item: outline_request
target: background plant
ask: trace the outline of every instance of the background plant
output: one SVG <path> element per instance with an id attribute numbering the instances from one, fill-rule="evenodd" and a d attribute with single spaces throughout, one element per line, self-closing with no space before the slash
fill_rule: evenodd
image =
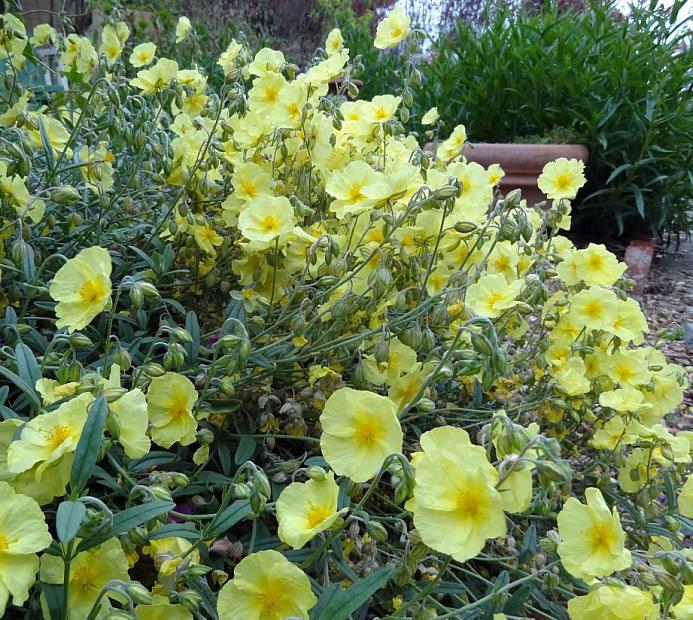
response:
<path id="1" fill-rule="evenodd" d="M 608 2 L 592 2 L 586 11 L 557 11 L 547 4 L 541 12 L 497 10 L 482 27 L 459 21 L 454 30 L 433 43 L 429 62 L 422 65 L 423 84 L 417 95 L 418 115 L 435 105 L 448 126 L 464 122 L 472 141 L 508 142 L 552 131 L 556 126 L 569 128 L 589 147 L 588 186 L 581 192 L 577 215 L 590 233 L 599 234 L 606 218 L 611 230 L 629 234 L 689 231 L 692 156 L 693 108 L 690 78 L 693 60 L 690 36 L 690 18 L 676 17 L 680 2 L 675 4 L 670 16 L 648 5 L 633 6 L 624 16 Z M 599 228 L 591 225 L 598 216 Z"/>

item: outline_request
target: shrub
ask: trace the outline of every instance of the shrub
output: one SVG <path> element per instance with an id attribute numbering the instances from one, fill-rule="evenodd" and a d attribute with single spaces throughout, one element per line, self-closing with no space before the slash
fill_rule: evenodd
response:
<path id="1" fill-rule="evenodd" d="M 689 616 L 693 573 L 685 547 L 692 523 L 691 434 L 668 432 L 662 418 L 680 404 L 686 382 L 682 367 L 667 362 L 658 347 L 679 330 L 663 330 L 646 346 L 647 322 L 627 291 L 624 267 L 600 245 L 577 251 L 559 232 L 569 224 L 570 201 L 584 181 L 581 162 L 560 160 L 547 166 L 540 181 L 555 202 L 546 210 L 525 207 L 517 191 L 501 197 L 494 189 L 503 172 L 461 160 L 464 128 L 458 126 L 432 159 L 403 128 L 407 101 L 391 95 L 346 102 L 353 67 L 334 32 L 320 61 L 298 76 L 280 52 L 262 48 L 255 56 L 233 41 L 220 59 L 226 82 L 214 91 L 200 72 L 133 46 L 124 23 L 107 23 L 95 48 L 86 38 L 35 30 L 31 47 L 56 39 L 72 88 L 48 107 L 34 107 L 15 77 L 21 64 L 35 62 L 20 19 L 5 13 L 0 34 L 5 50 L 5 111 L 0 117 L 1 358 L 0 421 L 0 605 L 10 618 L 222 618 L 347 620 L 350 616 L 473 618 L 509 616 L 663 618 Z M 412 44 L 419 38 L 399 11 L 379 30 L 378 45 Z M 175 28 L 178 46 L 194 45 L 191 23 L 181 18 Z M 337 95 L 328 95 L 328 83 L 340 77 Z"/>
<path id="2" fill-rule="evenodd" d="M 693 62 L 689 33 L 691 18 L 681 19 L 644 7 L 635 7 L 624 17 L 607 4 L 595 0 L 587 11 L 496 12 L 481 29 L 463 22 L 434 44 L 430 63 L 422 67 L 424 83 L 417 96 L 417 119 L 431 106 L 437 106 L 442 119 L 451 126 L 464 122 L 473 141 L 496 142 L 522 141 L 525 136 L 549 134 L 555 127 L 569 128 L 589 147 L 588 184 L 580 196 L 578 215 L 599 235 L 592 223 L 598 216 L 601 229 L 605 219 L 611 231 L 636 235 L 643 232 L 688 231 L 691 188 L 693 113 L 690 78 Z"/>

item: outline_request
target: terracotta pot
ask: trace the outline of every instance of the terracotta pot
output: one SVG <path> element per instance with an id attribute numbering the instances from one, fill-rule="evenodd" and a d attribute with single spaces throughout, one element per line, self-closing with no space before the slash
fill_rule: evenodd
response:
<path id="1" fill-rule="evenodd" d="M 467 143 L 464 148 L 463 153 L 468 160 L 476 162 L 485 167 L 495 163 L 500 164 L 505 173 L 499 187 L 503 193 L 518 188 L 522 190 L 522 197 L 526 199 L 528 204 L 535 204 L 547 198 L 537 187 L 537 179 L 545 165 L 549 162 L 562 157 L 570 159 L 578 159 L 584 162 L 588 160 L 588 150 L 584 145 L 574 144 L 517 144 L 495 143 Z"/>

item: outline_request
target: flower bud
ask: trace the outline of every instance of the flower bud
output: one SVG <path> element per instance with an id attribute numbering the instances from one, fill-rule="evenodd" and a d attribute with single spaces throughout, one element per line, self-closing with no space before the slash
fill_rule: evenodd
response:
<path id="1" fill-rule="evenodd" d="M 325 470 L 321 467 L 317 466 L 311 466 L 307 468 L 306 473 L 310 479 L 320 482 L 326 479 L 326 474 Z"/>
<path id="2" fill-rule="evenodd" d="M 132 364 L 131 357 L 129 353 L 126 349 L 122 347 L 118 347 L 113 356 L 113 362 L 120 367 L 121 371 L 125 372 L 129 370 Z"/>
<path id="3" fill-rule="evenodd" d="M 264 510 L 268 498 L 256 490 L 253 490 L 250 496 L 250 505 L 251 509 L 255 515 L 260 515 Z"/>
<path id="4" fill-rule="evenodd" d="M 374 347 L 374 357 L 377 363 L 386 363 L 389 359 L 389 348 L 386 342 L 379 340 Z"/>
<path id="5" fill-rule="evenodd" d="M 381 523 L 373 521 L 369 521 L 366 526 L 366 530 L 371 538 L 378 542 L 385 542 L 388 538 L 388 533 L 385 527 Z"/>
<path id="6" fill-rule="evenodd" d="M 172 332 L 173 337 L 180 343 L 189 344 L 193 342 L 192 336 L 188 330 L 184 328 L 180 327 L 176 327 Z"/>
<path id="7" fill-rule="evenodd" d="M 74 332 L 69 337 L 69 342 L 73 347 L 78 348 L 84 348 L 91 347 L 93 344 L 89 337 L 79 332 Z"/>
<path id="8" fill-rule="evenodd" d="M 160 377 L 166 374 L 164 367 L 157 363 L 149 363 L 143 368 L 144 372 L 147 376 L 151 378 L 155 378 Z"/>
<path id="9" fill-rule="evenodd" d="M 107 429 L 109 433 L 114 439 L 118 439 L 120 437 L 121 429 L 120 421 L 118 417 L 110 411 L 109 411 L 107 415 L 105 424 Z"/>
<path id="10" fill-rule="evenodd" d="M 172 501 L 172 497 L 170 492 L 165 486 L 161 485 L 152 485 L 149 489 L 156 498 L 160 500 L 167 501 Z"/>
<path id="11" fill-rule="evenodd" d="M 238 483 L 233 485 L 232 489 L 232 493 L 235 498 L 240 499 L 248 499 L 251 494 L 251 489 L 247 484 L 243 483 Z"/>
<path id="12" fill-rule="evenodd" d="M 149 605 L 152 604 L 152 598 L 150 592 L 140 583 L 136 581 L 131 581 L 124 584 L 125 590 L 135 604 Z"/>
<path id="13" fill-rule="evenodd" d="M 270 499 L 271 495 L 271 487 L 268 480 L 267 476 L 264 471 L 260 470 L 255 473 L 252 479 L 252 483 L 254 488 L 255 489 L 266 498 Z"/>
<path id="14" fill-rule="evenodd" d="M 186 590 L 176 594 L 177 603 L 195 615 L 198 610 L 200 602 L 202 601 L 202 596 L 197 592 L 190 590 Z"/>
<path id="15" fill-rule="evenodd" d="M 106 399 L 106 401 L 110 404 L 115 402 L 129 391 L 125 388 L 109 388 L 103 391 L 103 395 Z"/>
<path id="16" fill-rule="evenodd" d="M 50 196 L 51 200 L 60 205 L 70 204 L 80 200 L 80 194 L 74 187 L 67 185 L 52 189 Z"/>
<path id="17" fill-rule="evenodd" d="M 198 442 L 204 445 L 211 445 L 215 439 L 213 431 L 207 428 L 201 428 L 197 433 Z"/>

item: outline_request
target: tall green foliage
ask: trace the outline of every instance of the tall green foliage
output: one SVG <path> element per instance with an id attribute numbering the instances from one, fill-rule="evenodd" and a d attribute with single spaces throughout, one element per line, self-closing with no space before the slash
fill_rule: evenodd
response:
<path id="1" fill-rule="evenodd" d="M 455 30 L 435 43 L 429 63 L 422 63 L 424 82 L 417 99 L 419 115 L 435 104 L 446 124 L 465 123 L 471 140 L 509 142 L 531 135 L 548 133 L 558 127 L 571 129 L 590 148 L 589 185 L 583 193 L 578 216 L 584 219 L 599 217 L 600 228 L 607 218 L 611 230 L 633 235 L 646 232 L 690 230 L 691 198 L 693 194 L 693 131 L 691 19 L 680 19 L 649 8 L 633 8 L 625 17 L 605 3 L 593 2 L 590 9 L 578 14 L 548 10 L 538 14 L 499 12 L 482 28 L 459 22 Z"/>

